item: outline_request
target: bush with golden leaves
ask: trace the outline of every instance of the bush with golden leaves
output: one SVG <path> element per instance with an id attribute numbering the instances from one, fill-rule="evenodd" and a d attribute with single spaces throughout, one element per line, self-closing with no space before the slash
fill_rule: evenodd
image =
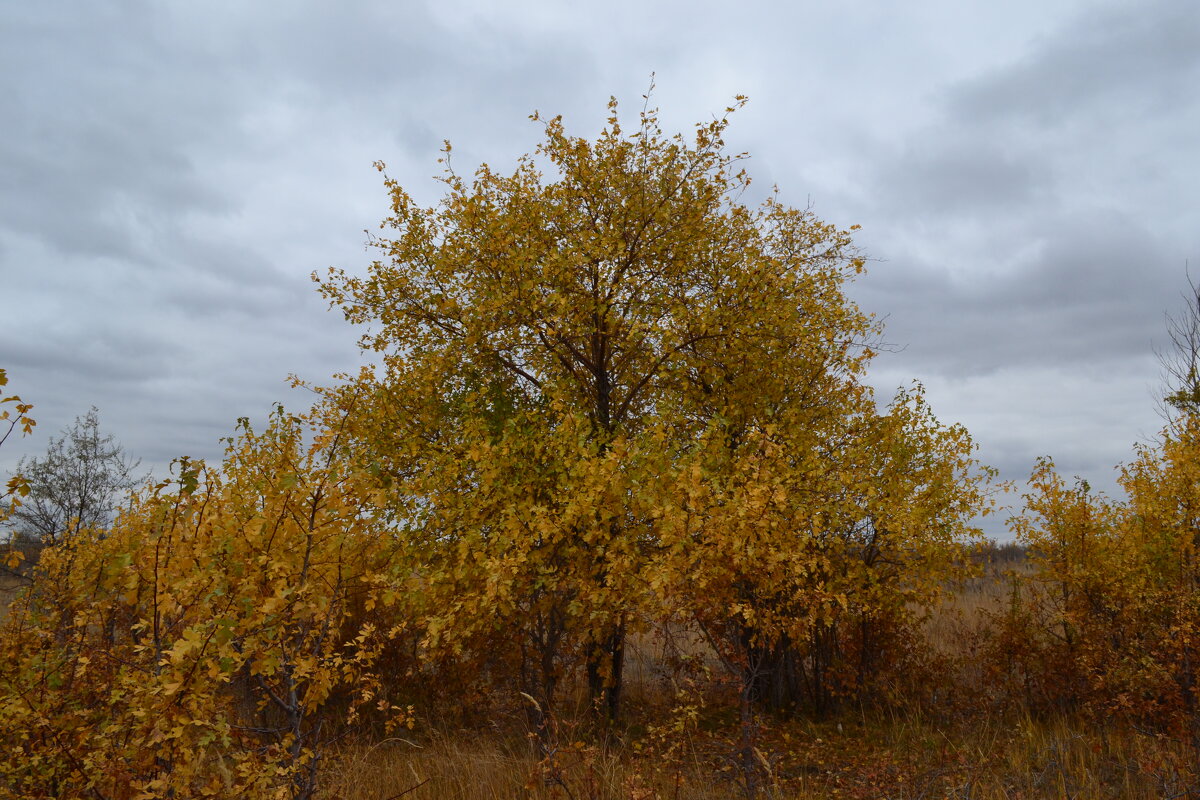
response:
<path id="1" fill-rule="evenodd" d="M 278 411 L 261 435 L 244 424 L 219 471 L 181 460 L 174 480 L 146 488 L 108 531 L 85 530 L 45 552 L 33 581 L 11 613 L 0 637 L 0 784 L 11 797 L 158 798 L 172 796 L 313 797 L 324 746 L 367 714 L 402 724 L 406 713 L 387 694 L 374 668 L 383 645 L 398 632 L 397 623 L 382 606 L 368 623 L 355 616 L 355 610 L 383 603 L 378 576 L 387 565 L 390 539 L 376 523 L 353 474 L 342 468 L 338 420 L 301 419 Z"/>
<path id="2" fill-rule="evenodd" d="M 1200 640 L 1200 419 L 1186 414 L 1166 428 L 1158 445 L 1140 447 L 1133 462 L 1122 469 L 1120 482 L 1129 498 L 1123 504 L 1093 493 L 1084 480 L 1068 486 L 1048 459 L 1039 463 L 1032 476 L 1024 514 L 1014 524 L 1021 542 L 1028 546 L 1037 571 L 1015 588 L 1010 610 L 1001 617 L 992 644 L 993 663 L 1034 709 L 1083 708 L 1105 716 L 1117 715 L 1139 726 L 1185 737 L 1200 745 L 1200 700 L 1197 683 Z"/>

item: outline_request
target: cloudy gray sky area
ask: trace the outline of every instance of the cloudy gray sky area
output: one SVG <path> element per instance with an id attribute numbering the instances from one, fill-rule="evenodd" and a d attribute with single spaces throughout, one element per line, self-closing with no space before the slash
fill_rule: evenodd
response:
<path id="1" fill-rule="evenodd" d="M 980 457 L 1020 481 L 1040 454 L 1054 454 L 1062 469 L 1112 489 L 1113 466 L 1158 431 L 1156 347 L 1165 344 L 1163 311 L 1179 307 L 1187 262 L 1200 274 L 1200 12 L 1191 0 L 963 2 L 959 0 L 705 3 L 415 2 L 114 2 L 6 3 L 0 14 L 0 356 L 14 389 L 37 405 L 38 434 L 0 450 L 0 469 L 44 448 L 48 437 L 93 405 L 128 450 L 159 470 L 176 455 L 215 458 L 238 416 L 262 420 L 275 400 L 301 407 L 308 399 L 285 385 L 289 372 L 317 382 L 357 365 L 356 333 L 314 293 L 308 274 L 331 265 L 362 271 L 370 259 L 363 240 L 387 210 L 376 158 L 421 201 L 434 203 L 439 143 L 450 138 L 460 172 L 482 161 L 505 168 L 539 141 L 529 113 L 562 114 L 571 132 L 592 137 L 600 128 L 609 94 L 634 114 L 654 72 L 664 127 L 687 132 L 744 92 L 752 101 L 732 120 L 730 147 L 749 151 L 756 186 L 778 185 L 783 199 L 840 225 L 862 224 L 858 242 L 874 261 L 852 292 L 865 308 L 887 317 L 887 339 L 899 346 L 878 359 L 871 379 L 883 392 L 920 378 L 940 419 L 965 423 L 980 442 Z"/>

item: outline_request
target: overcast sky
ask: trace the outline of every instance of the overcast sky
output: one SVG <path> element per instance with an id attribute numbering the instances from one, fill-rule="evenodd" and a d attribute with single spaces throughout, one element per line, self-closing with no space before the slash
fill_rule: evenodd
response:
<path id="1" fill-rule="evenodd" d="M 49 437 L 95 404 L 104 427 L 156 469 L 180 454 L 214 459 L 239 416 L 262 420 L 275 400 L 302 407 L 308 399 L 285 385 L 289 372 L 318 383 L 357 364 L 356 333 L 316 295 L 308 275 L 331 265 L 361 271 L 371 258 L 362 243 L 387 210 L 376 159 L 418 199 L 433 203 L 440 142 L 451 139 L 460 173 L 482 161 L 506 169 L 540 140 L 529 113 L 562 114 L 570 133 L 595 136 L 611 94 L 633 115 L 654 72 L 664 128 L 687 132 L 745 93 L 751 103 L 734 117 L 727 142 L 752 154 L 748 167 L 758 186 L 778 185 L 783 199 L 840 226 L 863 225 L 856 241 L 874 260 L 852 293 L 865 308 L 887 318 L 887 339 L 901 347 L 877 360 L 871 380 L 884 393 L 919 378 L 941 420 L 964 423 L 1005 478 L 1024 480 L 1038 455 L 1053 454 L 1063 471 L 1112 490 L 1115 465 L 1158 431 L 1156 346 L 1164 346 L 1164 312 L 1180 306 L 1187 262 L 1200 273 L 1200 13 L 1193 0 L 1132 3 L 952 0 L 710 3 L 416 2 L 99 2 L 6 3 L 0 15 L 0 354 L 14 390 L 36 405 L 37 435 L 0 450 L 0 469 L 44 448 Z"/>

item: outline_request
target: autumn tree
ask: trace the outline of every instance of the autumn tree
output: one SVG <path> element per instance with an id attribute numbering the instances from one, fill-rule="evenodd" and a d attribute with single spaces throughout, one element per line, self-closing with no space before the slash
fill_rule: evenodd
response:
<path id="1" fill-rule="evenodd" d="M 619 708 L 626 635 L 645 619 L 648 602 L 725 569 L 738 530 L 768 542 L 784 572 L 790 556 L 809 547 L 803 565 L 877 553 L 870 544 L 814 555 L 818 541 L 855 538 L 873 518 L 894 552 L 919 560 L 925 541 L 955 541 L 973 489 L 941 504 L 947 511 L 900 508 L 945 484 L 951 497 L 966 450 L 953 444 L 945 474 L 911 472 L 929 460 L 919 449 L 939 440 L 936 426 L 906 441 L 900 423 L 868 473 L 884 482 L 873 490 L 855 460 L 884 422 L 861 379 L 879 326 L 844 296 L 844 284 L 864 268 L 847 232 L 770 196 L 756 208 L 742 202 L 750 180 L 723 142 L 728 116 L 697 126 L 693 140 L 662 134 L 654 111 L 643 110 L 636 129 L 625 131 L 612 100 L 607 124 L 595 141 L 567 135 L 560 118 L 541 119 L 546 139 L 508 175 L 482 165 L 469 180 L 454 172 L 445 146 L 444 198 L 434 207 L 421 208 L 395 180 L 385 177 L 392 209 L 373 245 L 380 256 L 362 277 L 333 269 L 320 283 L 323 294 L 366 332 L 360 344 L 381 362 L 347 385 L 367 400 L 351 425 L 363 467 L 379 477 L 397 530 L 426 586 L 426 646 L 458 654 L 492 638 L 511 643 L 523 690 L 548 708 L 558 684 L 574 665 L 582 664 L 593 700 L 611 718 Z M 813 597 L 771 612 L 814 618 Z M 742 569 L 753 574 L 757 550 L 750 548 Z M 886 509 L 871 493 L 893 496 Z"/>
<path id="2" fill-rule="evenodd" d="M 1088 677 L 1103 674 L 1111 668 L 1112 644 L 1133 632 L 1127 614 L 1140 602 L 1136 595 L 1141 576 L 1138 544 L 1122 534 L 1123 507 L 1090 487 L 1082 478 L 1069 483 L 1056 470 L 1052 459 L 1039 459 L 1029 479 L 1023 512 L 1010 522 L 1019 542 L 1027 548 L 1034 573 L 1014 586 L 1014 597 L 1005 619 L 998 620 L 1007 677 L 1020 690 L 1027 704 L 1035 709 L 1079 707 L 1094 695 Z"/>
<path id="3" fill-rule="evenodd" d="M 1025 581 L 1019 603 L 1014 603 L 1001 627 L 1005 646 L 1000 654 L 1033 706 L 1076 707 L 1101 715 L 1117 715 L 1142 726 L 1180 735 L 1200 750 L 1200 670 L 1196 656 L 1200 635 L 1200 459 L 1200 424 L 1194 414 L 1184 411 L 1165 428 L 1158 444 L 1137 447 L 1134 459 L 1122 468 L 1119 481 L 1128 498 L 1121 503 L 1092 492 L 1084 480 L 1070 485 L 1056 473 L 1050 460 L 1040 462 L 1031 477 L 1025 512 L 1014 522 L 1020 541 L 1028 546 L 1037 571 Z"/>
<path id="4" fill-rule="evenodd" d="M 1139 447 L 1134 460 L 1122 470 L 1121 482 L 1130 498 L 1120 534 L 1123 545 L 1136 548 L 1136 559 L 1126 559 L 1132 567 L 1117 584 L 1132 585 L 1127 610 L 1138 616 L 1125 634 L 1134 638 L 1121 660 L 1121 675 L 1132 678 L 1122 689 L 1143 699 L 1140 709 L 1174 726 L 1178 732 L 1186 734 L 1196 751 L 1200 753 L 1200 418 L 1190 409 L 1165 429 L 1157 447 Z"/>

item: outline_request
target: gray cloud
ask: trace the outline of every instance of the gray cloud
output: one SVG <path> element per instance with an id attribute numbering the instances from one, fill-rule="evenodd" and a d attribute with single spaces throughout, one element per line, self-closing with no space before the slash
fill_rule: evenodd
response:
<path id="1" fill-rule="evenodd" d="M 1028 206 L 1041 200 L 1048 188 L 1049 178 L 1044 168 L 1044 160 L 1025 153 L 1014 153 L 999 142 L 983 140 L 976 136 L 957 138 L 948 137 L 911 143 L 907 151 L 886 165 L 880 180 L 893 202 L 921 210 L 923 214 L 947 215 L 1001 211 Z"/>
<path id="2" fill-rule="evenodd" d="M 1162 266 L 1169 261 L 1151 235 L 1132 220 L 1119 215 L 1104 214 L 1024 231 L 1034 239 L 1012 247 L 1019 254 L 1015 266 L 962 280 L 951 268 L 940 269 L 915 257 L 905 262 L 879 264 L 857 294 L 868 308 L 900 308 L 891 318 L 888 340 L 908 346 L 906 355 L 921 372 L 963 375 L 987 373 L 1010 365 L 1089 364 L 1145 356 L 1162 333 L 1162 311 L 1179 278 Z"/>
<path id="3" fill-rule="evenodd" d="M 1123 125 L 1145 115 L 1177 114 L 1182 106 L 1194 105 L 1194 90 L 1200 75 L 1200 18 L 1190 4 L 1176 0 L 1160 0 L 1135 6 L 1116 5 L 1091 9 L 1074 20 L 1071 25 L 1036 43 L 1032 52 L 1006 69 L 964 84 L 950 93 L 956 112 L 988 124 L 1028 124 L 1045 128 L 1068 127 L 1077 128 L 1111 120 Z"/>

